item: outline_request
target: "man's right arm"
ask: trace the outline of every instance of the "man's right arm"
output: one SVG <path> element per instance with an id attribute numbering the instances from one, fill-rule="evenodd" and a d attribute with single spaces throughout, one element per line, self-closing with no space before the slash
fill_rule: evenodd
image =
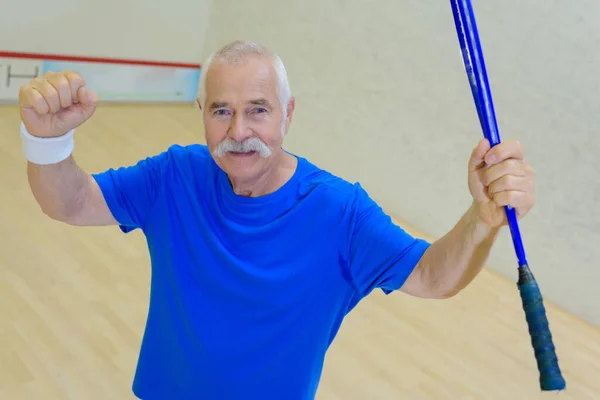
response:
<path id="1" fill-rule="evenodd" d="M 84 79 L 75 72 L 67 71 L 62 73 L 48 72 L 22 87 L 20 92 L 21 132 L 24 153 L 28 162 L 27 170 L 29 185 L 36 200 L 45 214 L 56 220 L 79 226 L 120 225 L 128 231 L 145 227 L 155 200 L 161 189 L 164 175 L 169 165 L 169 156 L 167 152 L 139 161 L 136 165 L 111 169 L 92 175 L 82 170 L 72 157 L 74 131 L 93 115 L 98 99 L 97 94 L 85 87 Z"/>
<path id="2" fill-rule="evenodd" d="M 59 221 L 78 226 L 93 226 L 116 225 L 117 221 L 112 214 L 96 181 L 90 174 L 82 170 L 76 163 L 72 156 L 56 164 L 46 165 L 40 165 L 28 162 L 27 170 L 29 185 L 34 196 L 42 211 L 51 218 Z"/>
<path id="3" fill-rule="evenodd" d="M 85 87 L 85 81 L 82 76 L 73 71 L 55 72 L 49 71 L 20 88 L 19 103 L 22 123 L 21 132 L 25 154 L 28 160 L 27 169 L 28 181 L 33 194 L 44 213 L 56 220 L 75 225 L 112 225 L 117 223 L 110 210 L 97 181 L 78 166 L 70 153 L 73 148 L 73 131 L 92 116 L 96 108 L 98 98 L 97 94 Z"/>

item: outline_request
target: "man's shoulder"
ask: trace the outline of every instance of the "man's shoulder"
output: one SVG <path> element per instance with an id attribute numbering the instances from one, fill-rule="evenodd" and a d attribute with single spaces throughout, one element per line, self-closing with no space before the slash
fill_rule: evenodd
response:
<path id="1" fill-rule="evenodd" d="M 211 159 L 211 155 L 209 150 L 207 146 L 202 144 L 189 144 L 185 145 L 179 144 L 174 144 L 167 148 L 165 152 L 170 158 L 175 159 L 187 159 L 191 158 L 199 160 L 203 159 L 207 160 Z"/>
<path id="2" fill-rule="evenodd" d="M 200 144 L 172 144 L 159 153 L 140 161 L 137 165 L 144 169 L 156 179 L 160 179 L 163 183 L 168 184 L 174 183 L 178 185 L 185 181 L 195 180 L 202 176 L 206 176 L 214 170 L 213 165 L 214 162 L 206 145 Z"/>
<path id="3" fill-rule="evenodd" d="M 306 189 L 317 190 L 326 195 L 329 200 L 335 199 L 343 201 L 350 201 L 356 199 L 357 195 L 364 190 L 359 182 L 352 182 L 339 176 L 335 173 L 322 168 L 311 162 L 306 159 L 300 158 L 304 164 L 303 185 Z"/>
<path id="4" fill-rule="evenodd" d="M 204 173 L 210 167 L 213 161 L 209 150 L 207 146 L 202 144 L 172 144 L 157 157 L 163 165 L 165 169 L 171 172 L 177 171 L 177 172 L 186 174 L 190 171 L 195 172 L 204 169 Z"/>

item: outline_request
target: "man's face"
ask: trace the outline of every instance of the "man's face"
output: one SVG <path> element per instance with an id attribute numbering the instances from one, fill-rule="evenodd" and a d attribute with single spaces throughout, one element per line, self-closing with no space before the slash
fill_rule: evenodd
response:
<path id="1" fill-rule="evenodd" d="M 238 65 L 215 63 L 209 69 L 206 81 L 206 100 L 203 108 L 206 142 L 216 162 L 232 179 L 249 180 L 258 179 L 271 166 L 281 150 L 283 134 L 288 128 L 293 110 L 293 100 L 288 108 L 288 115 L 286 121 L 277 96 L 277 79 L 276 74 L 269 60 L 251 58 Z"/>

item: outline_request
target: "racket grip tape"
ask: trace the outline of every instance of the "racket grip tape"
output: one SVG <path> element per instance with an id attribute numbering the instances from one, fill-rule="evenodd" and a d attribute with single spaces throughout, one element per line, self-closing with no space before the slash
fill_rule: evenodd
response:
<path id="1" fill-rule="evenodd" d="M 536 280 L 527 264 L 523 264 L 519 269 L 519 277 L 517 285 L 518 286 L 533 348 L 538 368 L 541 389 L 547 391 L 562 390 L 566 388 L 566 383 L 561 373 L 544 305 L 542 296 Z"/>

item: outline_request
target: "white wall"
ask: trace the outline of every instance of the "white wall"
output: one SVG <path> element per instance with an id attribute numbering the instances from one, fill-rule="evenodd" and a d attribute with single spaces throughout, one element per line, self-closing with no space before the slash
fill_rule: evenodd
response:
<path id="1" fill-rule="evenodd" d="M 437 237 L 451 228 L 471 202 L 466 183 L 466 163 L 471 149 L 482 137 L 459 53 L 449 1 L 355 0 L 255 1 L 219 0 L 213 7 L 203 57 L 228 41 L 240 38 L 259 41 L 279 52 L 286 62 L 297 101 L 297 113 L 285 146 L 349 180 L 359 180 L 388 211 Z M 529 260 L 545 297 L 600 327 L 600 296 L 594 292 L 600 287 L 600 213 L 596 211 L 600 197 L 599 162 L 600 90 L 600 2 L 589 0 L 523 2 L 515 0 L 488 2 L 474 1 L 503 139 L 514 137 L 523 142 L 530 162 L 537 170 L 538 207 L 521 224 Z M 507 229 L 493 252 L 489 266 L 516 281 L 517 264 Z"/>
<path id="2" fill-rule="evenodd" d="M 0 11 L 0 51 L 30 52 L 148 60 L 197 63 L 200 59 L 213 0 L 180 0 L 172 1 L 150 0 L 57 0 L 53 1 L 33 0 L 28 1 L 16 0 L 2 0 Z"/>

